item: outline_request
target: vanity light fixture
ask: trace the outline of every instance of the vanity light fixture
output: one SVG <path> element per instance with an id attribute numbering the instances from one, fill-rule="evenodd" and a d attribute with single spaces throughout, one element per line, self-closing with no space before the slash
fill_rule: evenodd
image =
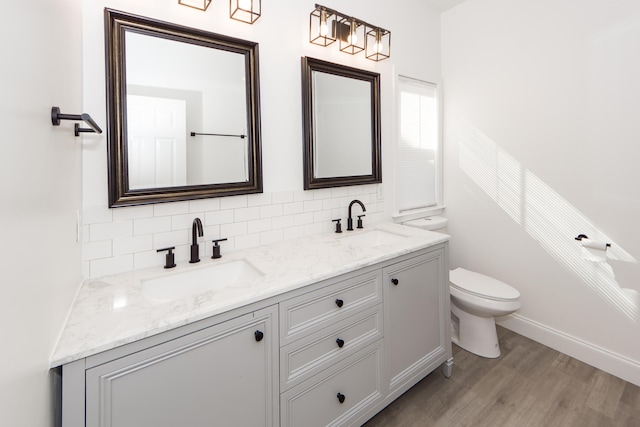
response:
<path id="1" fill-rule="evenodd" d="M 309 39 L 311 43 L 323 46 L 328 46 L 336 41 L 337 15 L 333 11 L 322 6 L 316 5 L 316 9 L 310 13 L 310 20 Z"/>
<path id="2" fill-rule="evenodd" d="M 178 3 L 182 5 L 194 8 L 205 11 L 209 6 L 211 4 L 211 0 L 178 0 Z"/>
<path id="3" fill-rule="evenodd" d="M 365 46 L 366 24 L 351 17 L 341 18 L 339 27 L 340 29 L 340 51 L 354 55 L 364 50 Z"/>
<path id="4" fill-rule="evenodd" d="M 261 16 L 261 0 L 230 0 L 230 18 L 243 22 L 247 23 L 252 24 Z"/>
<path id="5" fill-rule="evenodd" d="M 381 28 L 374 28 L 367 32 L 365 43 L 365 54 L 366 58 L 375 61 L 381 61 L 390 57 L 390 32 Z"/>
<path id="6" fill-rule="evenodd" d="M 339 39 L 339 50 L 352 55 L 365 51 L 365 58 L 375 61 L 381 61 L 390 57 L 390 31 L 374 26 L 356 18 L 345 15 L 335 10 L 316 4 L 310 15 L 309 42 L 325 47 Z"/>

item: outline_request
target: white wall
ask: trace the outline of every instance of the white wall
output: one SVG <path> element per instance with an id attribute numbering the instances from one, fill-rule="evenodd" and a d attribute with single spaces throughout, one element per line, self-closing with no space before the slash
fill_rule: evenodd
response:
<path id="1" fill-rule="evenodd" d="M 51 106 L 58 106 L 67 114 L 81 114 L 81 2 L 74 0 L 48 0 L 37 3 L 9 2 L 3 4 L 4 21 L 0 29 L 2 44 L 2 102 L 0 106 L 0 127 L 2 131 L 0 163 L 0 226 L 2 270 L 0 308 L 0 333 L 2 350 L 0 356 L 0 426 L 45 426 L 53 424 L 52 376 L 49 372 L 49 360 L 72 300 L 80 283 L 80 244 L 76 242 L 76 213 L 81 207 L 81 138 L 74 137 L 72 122 L 65 121 L 58 127 L 51 126 Z"/>
<path id="2" fill-rule="evenodd" d="M 445 195 L 451 235 L 451 267 L 463 266 L 495 277 L 521 290 L 522 308 L 517 316 L 504 322 L 506 326 L 640 385 L 640 244 L 637 221 L 640 216 L 640 168 L 640 128 L 637 115 L 640 108 L 640 3 L 620 0 L 539 0 L 470 0 L 442 15 L 442 51 L 445 100 Z M 581 233 L 613 243 L 606 263 L 587 261 L 574 237 Z"/>
<path id="3" fill-rule="evenodd" d="M 107 7 L 258 42 L 259 48 L 264 190 L 264 194 L 114 209 L 107 209 L 106 135 L 85 146 L 83 185 L 84 220 L 83 271 L 86 278 L 162 264 L 165 257 L 154 249 L 177 245 L 176 260 L 187 260 L 191 221 L 198 215 L 205 222 L 205 240 L 220 237 L 230 238 L 223 245 L 222 252 L 330 230 L 334 218 L 346 218 L 348 202 L 357 197 L 368 207 L 365 222 L 371 224 L 391 217 L 391 198 L 383 196 L 392 189 L 393 99 L 393 86 L 396 73 L 434 82 L 440 80 L 440 53 L 439 16 L 419 0 L 396 2 L 358 0 L 323 4 L 390 30 L 392 34 L 391 59 L 378 63 L 365 59 L 363 54 L 353 56 L 339 52 L 337 45 L 324 48 L 308 43 L 309 15 L 315 6 L 315 1 L 264 1 L 262 16 L 253 26 L 228 19 L 228 2 L 214 1 L 206 12 L 180 6 L 176 0 L 144 0 L 133 2 L 122 0 L 84 0 L 84 109 L 98 112 L 98 123 L 105 123 L 103 8 Z M 329 190 L 303 191 L 301 85 L 301 59 L 303 55 L 381 73 L 383 160 L 383 189 L 376 185 L 346 187 Z"/>

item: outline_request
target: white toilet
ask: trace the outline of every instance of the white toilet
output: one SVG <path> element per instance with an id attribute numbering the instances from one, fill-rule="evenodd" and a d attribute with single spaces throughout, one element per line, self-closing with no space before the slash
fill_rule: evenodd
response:
<path id="1" fill-rule="evenodd" d="M 452 341 L 464 349 L 477 355 L 489 358 L 496 358 L 500 356 L 500 351 L 494 317 L 503 316 L 513 313 L 521 307 L 519 292 L 511 286 L 490 277 L 461 268 L 457 268 L 450 271 L 451 316 L 452 336 Z M 434 216 L 405 222 L 404 225 L 435 231 L 444 232 L 447 222 L 446 218 Z"/>

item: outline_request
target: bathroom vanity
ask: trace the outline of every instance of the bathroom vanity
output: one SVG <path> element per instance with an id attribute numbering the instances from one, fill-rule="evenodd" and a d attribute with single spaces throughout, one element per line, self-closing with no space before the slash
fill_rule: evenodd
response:
<path id="1" fill-rule="evenodd" d="M 161 267 L 87 281 L 79 293 L 51 364 L 63 367 L 63 426 L 68 427 L 91 426 L 141 426 L 210 425 L 267 426 L 360 425 L 443 363 L 447 377 L 451 372 L 447 235 L 390 224 L 380 224 L 365 231 L 309 237 L 232 253 L 220 260 L 203 260 L 202 265 L 180 265 L 171 271 L 162 271 Z M 168 283 L 180 289 L 202 281 L 208 275 L 228 285 L 211 285 L 209 290 L 198 289 L 193 295 L 172 294 L 173 288 L 157 290 Z"/>

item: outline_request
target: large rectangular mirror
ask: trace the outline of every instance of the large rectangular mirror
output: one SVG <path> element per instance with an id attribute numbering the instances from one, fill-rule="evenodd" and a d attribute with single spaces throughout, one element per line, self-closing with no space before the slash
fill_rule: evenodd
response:
<path id="1" fill-rule="evenodd" d="M 112 10 L 105 9 L 107 72 L 109 203 L 112 207 L 262 192 L 259 98 L 258 44 L 195 29 Z"/>
<path id="2" fill-rule="evenodd" d="M 379 74 L 311 58 L 302 57 L 303 120 L 305 141 L 304 148 L 304 189 L 311 189 L 381 182 L 380 131 L 380 119 Z"/>

